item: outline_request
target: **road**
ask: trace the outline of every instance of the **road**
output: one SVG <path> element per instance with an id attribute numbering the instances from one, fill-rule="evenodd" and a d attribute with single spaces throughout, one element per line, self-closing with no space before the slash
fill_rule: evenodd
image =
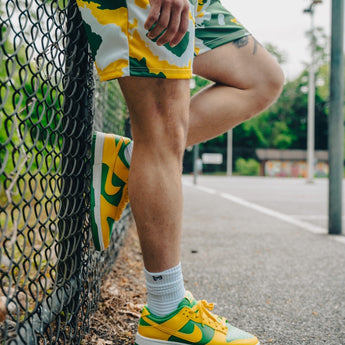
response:
<path id="1" fill-rule="evenodd" d="M 193 185 L 192 177 L 184 175 L 184 227 L 182 245 L 182 261 L 186 287 L 192 291 L 197 299 L 206 299 L 210 302 L 216 302 L 215 312 L 228 318 L 234 325 L 256 334 L 263 344 L 288 345 L 315 345 L 319 344 L 338 345 L 345 345 L 345 236 L 327 236 L 327 180 L 321 179 L 312 184 L 308 184 L 302 179 L 282 179 L 239 177 L 217 177 L 199 176 L 197 186 Z"/>

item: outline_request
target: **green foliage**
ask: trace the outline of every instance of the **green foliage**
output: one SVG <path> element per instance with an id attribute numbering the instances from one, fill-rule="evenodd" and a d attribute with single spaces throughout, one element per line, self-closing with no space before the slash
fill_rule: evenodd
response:
<path id="1" fill-rule="evenodd" d="M 240 175 L 247 176 L 258 176 L 260 173 L 260 163 L 254 159 L 251 158 L 247 160 L 243 158 L 239 158 L 236 160 L 235 167 L 235 172 Z"/>
<path id="2" fill-rule="evenodd" d="M 210 81 L 199 76 L 195 75 L 194 77 L 193 75 L 194 84 L 196 84 L 192 86 L 194 86 L 191 90 L 191 96 L 192 96 L 197 93 L 197 92 L 201 90 L 208 85 L 212 84 Z M 193 81 L 190 82 L 193 83 Z"/>
<path id="3" fill-rule="evenodd" d="M 4 174 L 15 176 L 28 170 L 32 171 L 39 169 L 41 173 L 57 169 L 58 159 L 53 161 L 43 157 L 44 153 L 49 154 L 55 146 L 61 146 L 57 138 L 61 117 L 61 108 L 63 100 L 56 87 L 50 85 L 48 76 L 41 77 L 44 72 L 49 70 L 49 63 L 45 66 L 37 66 L 35 62 L 27 61 L 27 49 L 22 46 L 14 51 L 13 45 L 7 39 L 2 48 L 10 58 L 1 60 L 1 83 L 0 98 L 2 106 L 0 110 L 0 143 L 5 146 L 0 152 L 2 179 L 6 178 Z M 37 68 L 41 69 L 41 74 L 36 74 Z M 2 34 L 6 35 L 6 30 L 2 30 Z"/>

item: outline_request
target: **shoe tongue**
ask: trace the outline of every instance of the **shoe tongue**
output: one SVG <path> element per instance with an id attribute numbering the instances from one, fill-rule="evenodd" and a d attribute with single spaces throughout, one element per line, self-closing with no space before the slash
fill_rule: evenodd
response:
<path id="1" fill-rule="evenodd" d="M 180 308 L 186 307 L 184 306 L 192 307 L 197 304 L 197 302 L 194 298 L 192 294 L 188 291 L 187 290 L 184 299 L 180 302 L 179 307 L 179 308 L 182 307 Z"/>

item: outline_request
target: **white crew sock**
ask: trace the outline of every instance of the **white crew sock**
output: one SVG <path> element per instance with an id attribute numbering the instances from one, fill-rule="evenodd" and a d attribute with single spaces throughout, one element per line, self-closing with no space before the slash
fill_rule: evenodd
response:
<path id="1" fill-rule="evenodd" d="M 159 273 L 151 273 L 144 269 L 148 296 L 148 309 L 155 315 L 161 317 L 167 315 L 176 310 L 179 304 L 185 296 L 185 291 L 181 263 L 179 265 Z"/>
<path id="2" fill-rule="evenodd" d="M 133 141 L 131 141 L 126 147 L 124 153 L 126 159 L 129 165 L 131 162 L 132 153 L 133 147 Z"/>

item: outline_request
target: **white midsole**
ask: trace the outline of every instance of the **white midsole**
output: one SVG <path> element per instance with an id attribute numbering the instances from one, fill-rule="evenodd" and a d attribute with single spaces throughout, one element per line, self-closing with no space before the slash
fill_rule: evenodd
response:
<path id="1" fill-rule="evenodd" d="M 136 335 L 136 339 L 135 341 L 136 345 L 147 345 L 158 344 L 163 345 L 161 344 L 168 345 L 166 344 L 173 345 L 181 345 L 181 343 L 176 342 L 159 340 L 155 339 L 148 338 L 141 336 L 138 332 Z"/>
<path id="2" fill-rule="evenodd" d="M 94 153 L 93 176 L 93 182 L 92 180 L 94 191 L 94 195 L 95 205 L 93 210 L 94 218 L 94 222 L 96 223 L 97 227 L 100 249 L 103 250 L 105 249 L 104 246 L 102 230 L 101 223 L 101 216 L 100 211 L 101 207 L 100 203 L 101 195 L 101 187 L 102 165 L 103 150 L 105 134 L 103 133 L 97 132 L 94 147 Z"/>
<path id="3" fill-rule="evenodd" d="M 166 344 L 173 345 L 181 345 L 184 343 L 178 342 L 166 341 L 148 338 L 141 336 L 138 332 L 136 335 L 135 345 L 153 345 L 157 344 L 162 345 L 168 345 Z M 260 342 L 256 344 L 256 345 L 260 345 Z"/>

